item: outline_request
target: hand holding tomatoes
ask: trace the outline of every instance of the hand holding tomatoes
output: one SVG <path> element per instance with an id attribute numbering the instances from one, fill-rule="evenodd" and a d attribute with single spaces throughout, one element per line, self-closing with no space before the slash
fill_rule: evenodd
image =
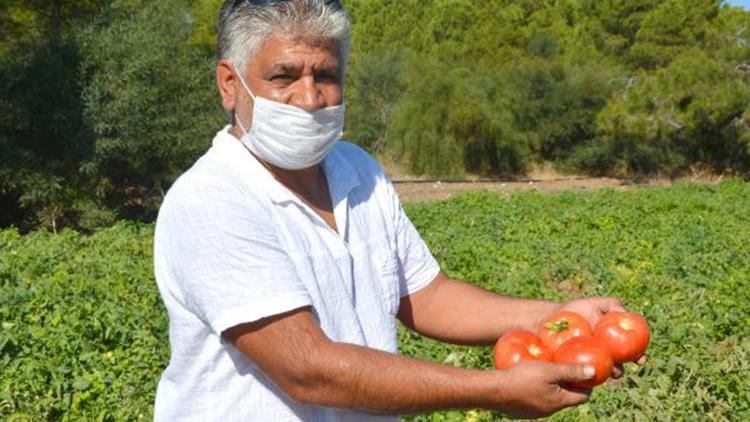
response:
<path id="1" fill-rule="evenodd" d="M 558 364 L 542 361 L 525 361 L 497 373 L 502 390 L 497 393 L 502 402 L 502 406 L 498 408 L 501 412 L 515 418 L 536 418 L 548 416 L 562 408 L 582 404 L 590 398 L 591 391 L 584 391 L 566 388 L 566 386 L 589 379 L 591 376 L 583 365 L 576 365 Z"/>
<path id="2" fill-rule="evenodd" d="M 622 362 L 643 362 L 650 335 L 647 321 L 638 314 L 615 310 L 618 303 L 604 298 L 599 304 L 582 300 L 571 303 L 596 315 L 597 323 L 593 331 L 585 317 L 568 309 L 556 312 L 546 317 L 539 328 L 539 338 L 529 331 L 510 331 L 497 342 L 493 355 L 496 369 L 506 369 L 523 361 L 549 361 L 562 364 L 573 364 L 581 368 L 585 365 L 594 369 L 594 376 L 590 379 L 572 380 L 566 385 L 582 389 L 589 389 L 606 381 L 610 376 L 619 377 L 622 373 Z M 610 309 L 603 315 L 596 314 L 603 308 Z"/>

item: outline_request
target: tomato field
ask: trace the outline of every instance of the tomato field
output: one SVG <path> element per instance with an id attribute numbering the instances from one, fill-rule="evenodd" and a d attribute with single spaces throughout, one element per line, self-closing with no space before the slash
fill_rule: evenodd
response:
<path id="1" fill-rule="evenodd" d="M 729 180 L 718 185 L 680 183 L 672 187 L 555 194 L 522 193 L 506 196 L 484 193 L 464 194 L 445 202 L 412 205 L 406 209 L 447 274 L 505 294 L 561 300 L 588 295 L 616 295 L 631 309 L 644 315 L 652 328 L 648 364 L 641 368 L 626 363 L 626 377 L 597 387 L 590 403 L 554 415 L 551 420 L 750 420 L 750 227 L 750 184 Z M 22 236 L 14 229 L 0 231 L 0 420 L 19 421 L 56 420 L 150 420 L 156 383 L 168 360 L 167 317 L 152 276 L 152 226 L 124 222 L 87 236 L 69 230 L 56 235 L 41 231 Z M 400 329 L 399 334 L 401 353 L 458 366 L 492 369 L 492 349 L 445 345 Z M 488 410 L 442 412 L 406 418 L 417 421 L 488 421 L 502 418 Z"/>

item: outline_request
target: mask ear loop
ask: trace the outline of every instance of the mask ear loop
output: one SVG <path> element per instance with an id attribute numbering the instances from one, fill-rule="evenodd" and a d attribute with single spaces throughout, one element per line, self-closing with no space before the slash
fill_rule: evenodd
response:
<path id="1" fill-rule="evenodd" d="M 256 97 L 255 96 L 249 88 L 241 74 L 237 69 L 235 65 L 235 72 L 239 78 L 241 82 L 241 83 L 246 91 L 251 97 L 253 100 L 254 103 L 256 99 Z M 245 128 L 241 121 L 241 120 L 237 115 L 236 120 L 237 122 L 240 127 L 245 134 L 247 136 L 248 132 Z"/>

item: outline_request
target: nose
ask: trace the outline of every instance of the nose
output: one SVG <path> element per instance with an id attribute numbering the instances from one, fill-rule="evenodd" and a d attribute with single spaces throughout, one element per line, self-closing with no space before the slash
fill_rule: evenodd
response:
<path id="1" fill-rule="evenodd" d="M 294 105 L 305 110 L 312 111 L 326 107 L 324 97 L 320 91 L 314 77 L 312 76 L 305 76 L 300 79 L 298 84 L 299 88 L 293 98 L 292 105 Z"/>

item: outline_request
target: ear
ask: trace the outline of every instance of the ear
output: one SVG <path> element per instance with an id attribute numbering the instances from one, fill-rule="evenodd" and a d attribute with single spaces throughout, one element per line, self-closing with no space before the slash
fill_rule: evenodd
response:
<path id="1" fill-rule="evenodd" d="M 228 59 L 221 59 L 218 63 L 216 69 L 216 83 L 222 99 L 222 105 L 225 110 L 230 111 L 235 111 L 236 105 L 236 92 L 237 82 L 233 64 Z"/>

